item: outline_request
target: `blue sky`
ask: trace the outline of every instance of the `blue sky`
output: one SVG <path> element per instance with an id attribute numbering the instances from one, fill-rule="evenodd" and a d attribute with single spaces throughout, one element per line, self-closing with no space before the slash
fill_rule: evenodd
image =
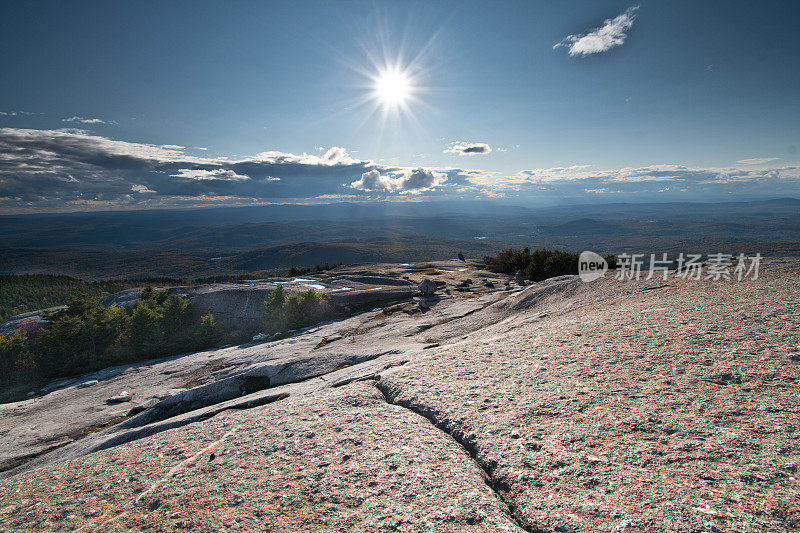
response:
<path id="1" fill-rule="evenodd" d="M 533 203 L 626 199 L 659 200 L 800 195 L 800 44 L 795 32 L 800 5 L 790 2 L 605 2 L 594 0 L 554 2 L 5 2 L 0 21 L 0 169 L 0 204 L 6 211 L 82 209 L 286 201 L 323 201 L 379 199 L 423 199 L 435 196 L 505 198 Z M 401 106 L 388 109 L 374 94 L 375 79 L 387 65 L 404 70 L 411 90 Z"/>

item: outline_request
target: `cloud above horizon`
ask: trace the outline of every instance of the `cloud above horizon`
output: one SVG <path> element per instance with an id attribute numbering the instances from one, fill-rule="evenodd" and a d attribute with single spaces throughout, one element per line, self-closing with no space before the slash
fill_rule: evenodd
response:
<path id="1" fill-rule="evenodd" d="M 250 157 L 235 160 L 192 156 L 180 145 L 156 145 L 115 140 L 81 131 L 0 128 L 0 206 L 15 208 L 101 206 L 148 204 L 233 202 L 237 199 L 257 201 L 297 201 L 355 195 L 368 199 L 371 191 L 383 196 L 390 194 L 426 193 L 444 185 L 468 187 L 470 171 L 389 166 L 355 158 L 343 148 L 335 146 L 320 154 L 294 154 L 275 151 L 265 151 Z"/>
<path id="2" fill-rule="evenodd" d="M 716 168 L 693 168 L 680 165 L 662 164 L 640 167 L 627 167 L 609 170 L 593 170 L 590 165 L 580 165 L 542 169 L 522 170 L 515 175 L 492 178 L 492 187 L 506 191 L 506 196 L 538 194 L 560 198 L 605 197 L 610 201 L 616 200 L 621 196 L 639 199 L 670 199 L 679 198 L 692 200 L 741 196 L 750 198 L 800 195 L 800 166 L 791 166 L 763 169 Z M 480 177 L 477 182 L 482 183 Z"/>
<path id="3" fill-rule="evenodd" d="M 752 158 L 744 159 L 736 161 L 738 163 L 752 165 L 761 165 L 772 162 L 780 160 L 782 158 L 774 157 L 764 157 L 762 158 Z"/>
<path id="4" fill-rule="evenodd" d="M 624 43 L 627 37 L 627 32 L 633 26 L 639 6 L 631 6 L 623 13 L 612 19 L 606 19 L 601 27 L 595 28 L 585 33 L 568 35 L 552 48 L 566 47 L 570 56 L 585 56 L 605 52 Z"/>
<path id="5" fill-rule="evenodd" d="M 405 199 L 430 197 L 451 199 L 502 198 L 526 203 L 615 200 L 693 200 L 714 198 L 800 196 L 800 166 L 762 167 L 773 158 L 764 158 L 746 168 L 697 168 L 667 164 L 604 170 L 585 165 L 527 169 L 510 174 L 487 170 L 392 166 L 356 158 L 337 145 L 323 152 L 295 154 L 269 150 L 240 159 L 200 157 L 188 154 L 183 146 L 175 144 L 156 145 L 115 140 L 78 130 L 44 130 L 0 128 L 0 206 L 6 212 L 168 207 L 211 205 L 250 205 L 268 203 L 302 203 L 346 200 L 365 201 L 392 198 Z M 746 165 L 756 159 L 738 161 Z"/>
<path id="6" fill-rule="evenodd" d="M 411 193 L 416 194 L 433 189 L 444 184 L 448 178 L 445 173 L 423 168 L 405 169 L 393 171 L 388 174 L 382 174 L 376 168 L 362 174 L 361 179 L 352 182 L 350 186 L 355 189 L 367 191 L 382 192 L 397 192 L 403 194 Z"/>
<path id="7" fill-rule="evenodd" d="M 461 156 L 468 156 L 482 154 L 488 154 L 492 152 L 492 148 L 487 143 L 477 142 L 467 142 L 462 141 L 458 142 L 453 142 L 442 152 L 445 153 L 457 154 Z"/>

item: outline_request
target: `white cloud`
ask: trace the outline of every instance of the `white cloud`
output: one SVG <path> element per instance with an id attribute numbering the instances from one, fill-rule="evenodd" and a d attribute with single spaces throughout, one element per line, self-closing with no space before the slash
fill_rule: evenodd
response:
<path id="1" fill-rule="evenodd" d="M 473 181 L 509 196 L 517 195 L 546 196 L 577 199 L 586 194 L 623 194 L 639 197 L 669 194 L 677 198 L 696 200 L 701 197 L 719 197 L 723 195 L 736 194 L 762 197 L 795 196 L 800 195 L 800 167 L 792 166 L 758 169 L 724 168 L 695 168 L 670 164 L 658 164 L 641 167 L 627 167 L 618 169 L 594 170 L 588 165 L 542 169 L 523 170 L 512 176 L 478 176 Z"/>
<path id="2" fill-rule="evenodd" d="M 362 173 L 361 178 L 349 184 L 353 188 L 366 191 L 383 192 L 417 193 L 429 190 L 445 183 L 448 178 L 444 173 L 419 167 L 415 169 L 404 169 L 396 173 L 396 175 L 382 174 L 379 170 L 375 169 Z"/>
<path id="3" fill-rule="evenodd" d="M 369 191 L 386 191 L 396 189 L 393 179 L 389 176 L 384 176 L 376 169 L 375 169 L 362 173 L 360 180 L 357 180 L 351 183 L 351 187 L 358 189 Z"/>
<path id="4" fill-rule="evenodd" d="M 624 43 L 627 36 L 627 31 L 631 28 L 636 17 L 636 11 L 639 6 L 629 7 L 623 14 L 611 19 L 605 20 L 603 26 L 593 29 L 586 33 L 569 35 L 552 48 L 567 47 L 571 56 L 583 56 L 605 52 Z"/>
<path id="5" fill-rule="evenodd" d="M 519 176 L 530 182 L 543 183 L 543 182 L 564 180 L 579 179 L 580 172 L 590 167 L 590 165 L 575 165 L 567 167 L 555 167 L 544 169 L 523 170 L 518 173 Z"/>
<path id="6" fill-rule="evenodd" d="M 190 156 L 180 145 L 155 145 L 114 140 L 79 130 L 67 131 L 0 128 L 0 207 L 7 209 L 35 209 L 39 208 L 82 209 L 91 201 L 93 208 L 111 208 L 141 204 L 167 206 L 172 202 L 183 206 L 187 202 L 259 202 L 268 200 L 295 201 L 335 198 L 358 189 L 361 197 L 369 195 L 367 189 L 386 194 L 446 193 L 439 185 L 453 185 L 450 190 L 462 187 L 476 189 L 471 183 L 474 171 L 455 169 L 431 169 L 391 166 L 354 158 L 343 148 L 334 146 L 321 155 L 297 154 L 269 151 L 247 158 Z M 377 173 L 366 176 L 366 188 L 363 175 L 373 171 Z"/>
<path id="7" fill-rule="evenodd" d="M 428 169 L 422 168 L 418 168 L 410 171 L 406 170 L 402 179 L 402 190 L 421 191 L 429 189 L 443 184 L 448 179 L 445 174 Z"/>
<path id="8" fill-rule="evenodd" d="M 461 156 L 469 155 L 486 154 L 493 152 L 491 148 L 487 143 L 477 142 L 467 142 L 461 141 L 459 142 L 452 142 L 442 153 L 448 153 L 457 154 Z"/>
<path id="9" fill-rule="evenodd" d="M 66 118 L 62 119 L 62 122 L 75 122 L 85 124 L 106 124 L 107 122 L 101 119 L 97 118 L 87 118 L 76 116 Z"/>
<path id="10" fill-rule="evenodd" d="M 334 146 L 327 151 L 324 155 L 307 154 L 305 153 L 298 155 L 276 151 L 268 151 L 260 153 L 254 158 L 257 161 L 265 163 L 282 164 L 292 164 L 315 165 L 332 166 L 357 164 L 362 161 L 352 158 L 344 148 Z"/>
<path id="11" fill-rule="evenodd" d="M 23 111 L 10 111 L 6 112 L 0 111 L 0 116 L 27 116 L 39 114 L 43 114 L 42 113 L 38 113 Z"/>
<path id="12" fill-rule="evenodd" d="M 772 157 L 767 157 L 765 158 L 754 158 L 744 159 L 736 161 L 738 163 L 750 165 L 761 165 L 772 162 L 780 160 L 782 158 Z"/>
<path id="13" fill-rule="evenodd" d="M 91 135 L 91 132 L 85 129 L 77 128 L 60 128 L 54 131 L 65 133 L 79 135 Z"/>
<path id="14" fill-rule="evenodd" d="M 331 164 L 341 163 L 342 162 L 353 161 L 349 157 L 349 155 L 344 148 L 334 146 L 327 151 L 323 157 L 325 161 Z"/>
<path id="15" fill-rule="evenodd" d="M 664 164 L 601 170 L 585 165 L 527 169 L 510 175 L 492 171 L 449 168 L 405 167 L 354 158 L 339 146 L 314 155 L 267 151 L 252 157 L 199 157 L 188 153 L 177 145 L 158 145 L 119 141 L 81 131 L 40 130 L 0 128 L 0 207 L 3 211 L 92 209 L 149 206 L 230 205 L 249 203 L 326 201 L 337 198 L 371 198 L 414 194 L 449 198 L 503 197 L 547 201 L 583 200 L 613 193 L 615 198 L 702 199 L 730 194 L 754 197 L 800 196 L 800 166 L 766 167 L 693 168 L 680 165 Z"/>
<path id="16" fill-rule="evenodd" d="M 245 175 L 241 175 L 232 170 L 220 169 L 209 170 L 197 169 L 178 169 L 176 174 L 172 174 L 169 176 L 174 177 L 198 180 L 250 180 L 249 176 Z"/>

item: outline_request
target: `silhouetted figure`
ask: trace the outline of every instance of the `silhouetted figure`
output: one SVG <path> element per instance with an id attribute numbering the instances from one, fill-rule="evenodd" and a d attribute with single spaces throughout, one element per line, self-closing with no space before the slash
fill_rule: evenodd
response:
<path id="1" fill-rule="evenodd" d="M 458 254 L 458 259 L 463 262 L 465 262 L 465 258 L 462 252 L 460 250 Z"/>

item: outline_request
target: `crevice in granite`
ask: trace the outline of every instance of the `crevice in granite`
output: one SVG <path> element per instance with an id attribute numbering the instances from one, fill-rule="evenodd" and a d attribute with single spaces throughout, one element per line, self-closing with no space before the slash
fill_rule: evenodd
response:
<path id="1" fill-rule="evenodd" d="M 387 403 L 407 409 L 424 418 L 462 447 L 482 472 L 484 480 L 507 509 L 509 518 L 520 528 L 531 533 L 546 533 L 546 531 L 529 523 L 521 515 L 515 502 L 509 496 L 509 485 L 496 475 L 496 466 L 492 466 L 481 459 L 477 445 L 462 429 L 455 427 L 451 420 L 442 420 L 433 408 L 400 397 L 400 391 L 379 376 L 374 385 L 382 394 Z"/>

